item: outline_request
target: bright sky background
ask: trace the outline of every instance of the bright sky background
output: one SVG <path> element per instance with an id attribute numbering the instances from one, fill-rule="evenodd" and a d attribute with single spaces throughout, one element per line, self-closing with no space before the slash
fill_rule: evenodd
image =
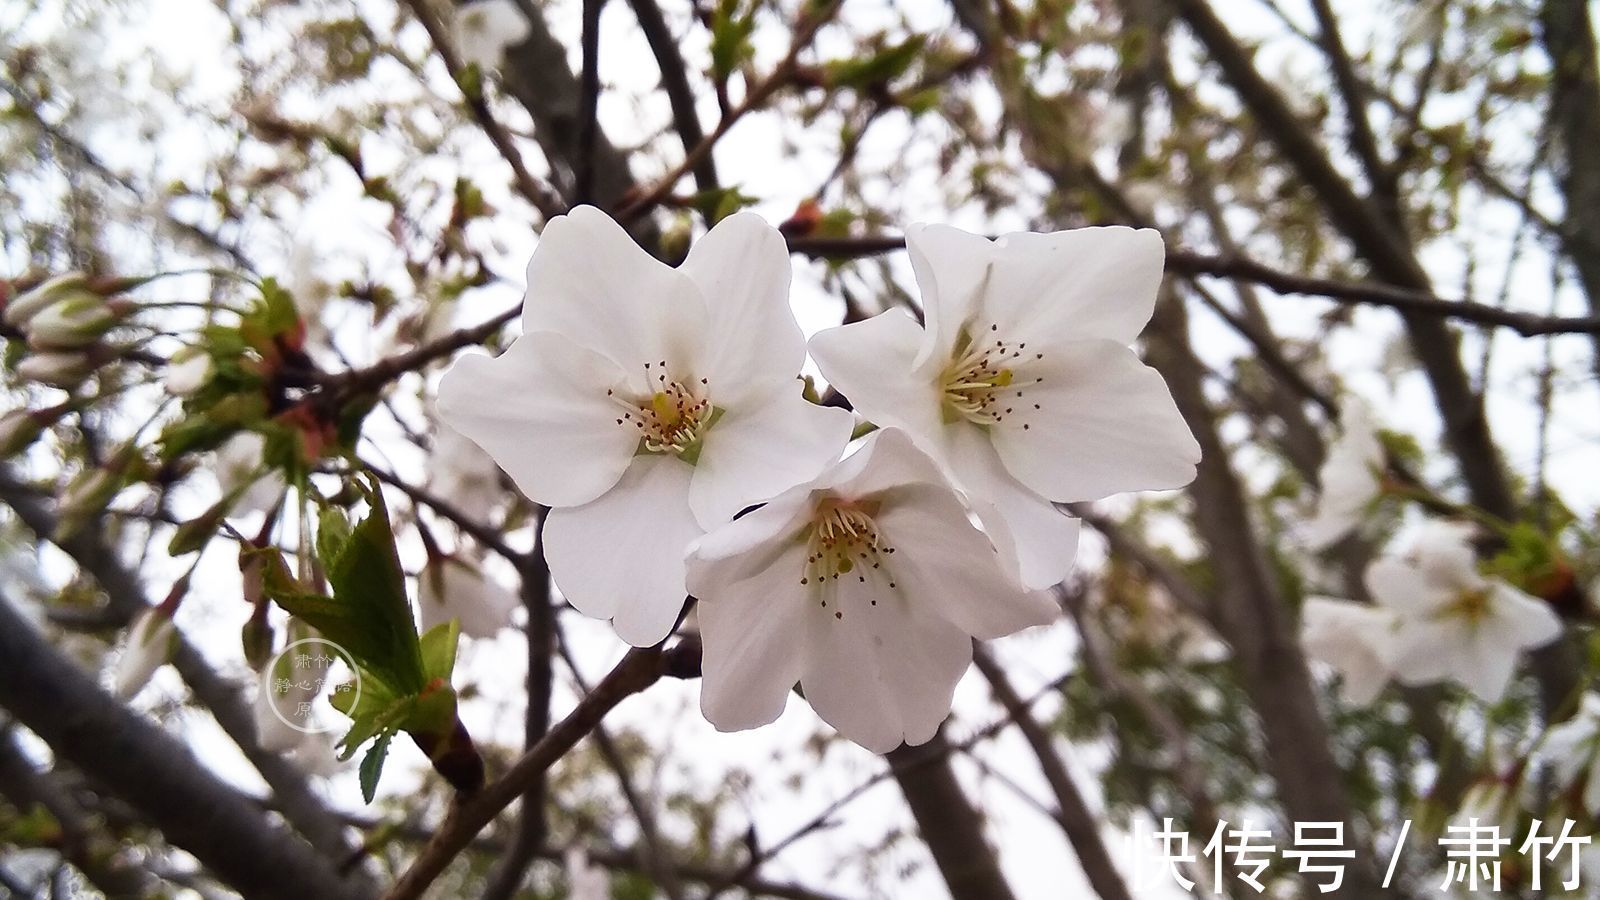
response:
<path id="1" fill-rule="evenodd" d="M 639 777 L 712 791 L 723 787 L 730 763 L 755 775 L 742 802 L 766 843 L 774 842 L 880 769 L 882 762 L 850 744 L 829 745 L 819 765 L 807 743 L 815 723 L 809 708 L 795 698 L 778 724 L 755 732 L 720 736 L 698 716 L 698 683 L 666 682 L 624 705 L 615 715 L 670 751 L 676 768 Z M 1004 780 L 962 760 L 957 769 L 988 820 L 1007 872 L 1022 900 L 1082 896 L 1082 875 L 1061 833 L 1005 783 L 1011 781 L 1036 798 L 1049 794 L 1021 740 L 1009 729 L 979 754 Z M 151 53 L 179 78 L 186 101 L 221 103 L 234 87 L 224 19 L 207 0 L 160 0 L 109 45 L 82 48 L 132 60 Z M 822 146 L 774 164 L 783 133 L 771 113 L 743 121 L 719 147 L 716 157 L 724 183 L 744 183 L 767 199 L 755 208 L 774 222 L 783 220 L 833 165 Z M 771 878 L 791 878 L 853 898 L 863 894 L 859 872 L 835 869 L 835 860 L 893 828 L 913 827 L 890 781 L 847 808 L 836 825 L 798 843 L 763 871 Z M 1391 380 L 1381 370 L 1396 320 L 1387 311 L 1365 310 L 1327 346 L 1334 367 L 1392 424 L 1432 423 L 1432 402 L 1418 373 Z M 295 244 L 314 247 L 326 279 L 358 268 L 354 260 L 384 263 L 386 212 L 348 192 L 331 191 L 300 210 Z M 520 634 L 509 630 L 493 641 L 467 644 L 462 672 L 483 691 L 464 713 L 473 735 L 520 744 L 524 653 Z M 1552 479 L 1581 512 L 1600 504 L 1600 480 L 1592 478 L 1600 427 L 1593 386 L 1569 393 L 1555 419 L 1550 456 Z M 1523 388 L 1492 392 L 1491 416 L 1512 466 L 1526 473 L 1536 450 L 1528 380 L 1540 360 L 1538 343 L 1500 336 L 1493 378 Z M 203 594 L 208 582 L 229 595 L 238 581 L 230 560 L 219 554 L 208 561 L 199 596 L 185 605 L 179 622 L 227 670 L 244 679 L 235 643 L 246 609 Z M 1068 628 L 1017 635 L 995 645 L 1025 697 L 1061 674 L 1076 651 Z M 657 74 L 625 4 L 611 3 L 603 19 L 607 82 L 631 90 L 652 88 Z M 475 290 L 463 302 L 456 322 L 471 324 L 518 301 L 523 268 L 538 238 L 530 230 L 494 234 L 496 268 L 509 282 Z M 114 133 L 92 135 L 110 162 L 136 168 L 155 158 L 164 170 L 180 174 L 202 156 L 206 135 L 176 133 L 149 145 Z M 1028 228 L 1038 210 L 1018 210 L 994 219 L 943 210 L 935 166 L 895 187 L 899 200 L 925 198 L 915 216 L 984 231 Z M 824 267 L 796 258 L 795 311 L 807 333 L 837 323 L 843 304 L 820 286 Z M 264 787 L 207 717 L 185 712 L 182 725 L 206 760 L 252 791 Z M 624 649 L 606 627 L 568 611 L 562 618 L 591 682 L 608 669 Z M 944 888 L 930 862 L 891 856 L 880 881 L 892 897 L 941 896 Z M 997 714 L 981 678 L 970 673 L 958 693 L 953 740 L 984 726 Z M 1283 333 L 1312 338 L 1325 303 L 1265 295 Z M 601 100 L 601 118 L 613 136 L 635 133 L 642 112 L 651 125 L 664 120 L 664 104 L 640 111 L 615 94 Z M 1543 255 L 1534 251 L 1518 274 L 1518 305 L 1543 311 L 1550 297 Z M 407 745 L 391 757 L 382 792 L 398 797 L 412 790 L 421 756 Z M 1338 2 L 1362 42 L 1366 29 L 1394 28 L 1390 3 Z M 1197 312 L 1197 347 L 1219 359 L 1236 353 L 1241 343 L 1223 325 Z M 1093 774 L 1107 748 L 1061 745 L 1088 793 L 1096 791 Z M 904 127 L 885 125 L 863 149 L 864 161 L 901 152 Z M 1447 296 L 1460 281 L 1461 256 L 1438 251 L 1428 258 Z M 570 47 L 577 47 L 577 3 L 562 2 L 551 13 L 556 33 Z M 259 261 L 286 265 L 296 248 L 268 235 L 251 248 Z M 352 773 L 328 782 L 327 793 L 341 808 L 359 809 L 359 793 Z M 147 708 L 163 704 L 181 690 L 175 673 L 166 670 L 139 703 Z M 1313 58 L 1293 51 L 1267 51 L 1262 65 L 1312 73 Z M 926 0 L 909 5 L 917 21 L 930 27 L 950 26 L 946 6 Z M 379 350 L 383 341 L 361 334 L 358 322 L 338 330 L 344 346 Z M 862 1 L 850 11 L 859 23 L 877 12 L 890 21 L 890 4 Z M 1107 829 L 1108 842 L 1130 872 L 1134 859 L 1120 833 Z M 499 159 L 480 141 L 471 144 L 484 157 L 462 162 L 498 172 Z M 1251 3 L 1220 4 L 1248 32 Z M 1577 358 L 1590 348 L 1577 338 L 1557 341 L 1557 352 Z M 1486 233 L 1507 234 L 1516 222 L 1503 216 L 1481 223 Z M 1583 310 L 1576 295 L 1563 295 L 1554 311 L 1575 315 Z M 697 30 L 683 47 L 692 60 L 703 54 L 705 37 Z M 418 453 L 393 453 L 401 470 L 421 471 Z M 563 676 L 557 717 L 574 697 Z M 368 163 L 383 170 L 383 147 L 374 143 Z M 894 871 L 912 860 L 923 864 L 902 881 Z M 1477 290 L 1490 297 L 1499 286 L 1488 275 Z M 0 35 L 14 18 L 0 0 Z M 715 105 L 707 97 L 701 120 L 715 122 Z M 374 437 L 396 433 L 375 416 Z M 908 264 L 895 259 L 902 283 L 911 284 Z M 1176 891 L 1152 889 L 1139 896 L 1176 896 Z M 769 41 L 760 49 L 770 59 L 781 51 Z M 1056 702 L 1048 698 L 1036 708 L 1047 717 Z M 194 493 L 195 511 L 210 501 Z"/>

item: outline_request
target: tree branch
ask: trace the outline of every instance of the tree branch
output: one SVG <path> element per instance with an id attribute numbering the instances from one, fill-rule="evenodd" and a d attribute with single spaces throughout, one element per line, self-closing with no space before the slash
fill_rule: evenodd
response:
<path id="1" fill-rule="evenodd" d="M 974 660 L 978 669 L 989 682 L 995 697 L 1009 714 L 1033 752 L 1045 779 L 1056 799 L 1057 807 L 1051 814 L 1061 826 L 1077 854 L 1080 865 L 1094 890 L 1104 900 L 1131 900 L 1131 896 L 1103 841 L 1095 812 L 1089 808 L 1055 746 L 1052 737 L 1033 717 L 1024 700 L 1013 687 L 1004 670 L 983 646 L 974 649 Z"/>
<path id="2" fill-rule="evenodd" d="M 105 693 L 75 665 L 59 655 L 4 597 L 0 597 L 0 704 L 49 745 L 56 756 L 90 775 L 110 792 L 136 808 L 174 844 L 184 849 L 234 887 L 249 896 L 266 898 L 349 897 L 351 888 L 321 857 L 287 831 L 272 824 L 249 799 L 207 771 L 185 746 Z"/>
<path id="3" fill-rule="evenodd" d="M 917 747 L 903 746 L 887 754 L 893 774 L 917 823 L 919 832 L 930 852 L 954 900 L 1014 900 L 1014 896 L 999 866 L 997 855 L 983 835 L 981 815 L 963 791 L 950 764 L 951 749 L 941 729 L 930 741 Z"/>
<path id="4" fill-rule="evenodd" d="M 386 895 L 384 900 L 412 900 L 419 897 L 483 828 L 523 793 L 623 700 L 646 689 L 662 677 L 674 674 L 690 650 L 698 663 L 699 644 L 684 642 L 665 652 L 659 648 L 631 649 L 603 680 L 535 746 L 523 754 L 505 774 L 471 796 L 459 799 L 440 825 L 435 836 Z"/>

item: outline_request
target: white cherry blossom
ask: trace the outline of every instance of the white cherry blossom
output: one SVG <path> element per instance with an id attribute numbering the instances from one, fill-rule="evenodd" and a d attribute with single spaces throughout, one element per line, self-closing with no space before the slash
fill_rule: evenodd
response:
<path id="1" fill-rule="evenodd" d="M 1368 567 L 1365 584 L 1377 602 L 1397 612 L 1393 665 L 1400 682 L 1413 685 L 1455 680 L 1486 702 L 1496 702 L 1508 687 L 1520 652 L 1547 644 L 1561 634 L 1561 622 L 1549 605 L 1500 580 L 1479 574 L 1467 527 L 1452 523 L 1431 523 L 1417 539 L 1409 556 L 1379 558 Z"/>
<path id="2" fill-rule="evenodd" d="M 468 561 L 453 557 L 442 557 L 431 561 L 418 577 L 420 631 L 425 632 L 452 619 L 458 620 L 461 633 L 470 637 L 489 638 L 511 623 L 511 615 L 522 603 L 516 595 L 487 578 L 480 568 Z"/>
<path id="3" fill-rule="evenodd" d="M 454 8 L 453 33 L 455 47 L 464 65 L 475 64 L 485 72 L 500 68 L 507 48 L 519 44 L 527 38 L 531 27 L 526 17 L 512 0 L 478 0 Z"/>
<path id="4" fill-rule="evenodd" d="M 647 255 L 608 215 L 582 206 L 548 224 L 530 264 L 522 335 L 497 359 L 471 354 L 458 359 L 439 387 L 441 418 L 488 452 L 531 500 L 551 507 L 541 535 L 553 578 L 567 600 L 586 615 L 611 620 L 621 638 L 640 647 L 658 643 L 671 631 L 686 598 L 683 554 L 692 541 L 749 506 L 813 478 L 838 457 L 854 423 L 849 412 L 808 403 L 797 378 L 805 357 L 805 342 L 788 304 L 790 261 L 782 235 L 748 212 L 727 218 L 694 244 L 685 262 L 676 270 Z"/>
<path id="5" fill-rule="evenodd" d="M 1051 503 L 1095 500 L 1118 492 L 1178 488 L 1192 480 L 1201 453 L 1160 375 L 1142 363 L 1130 346 L 1153 313 L 1165 251 L 1159 233 L 1118 227 L 1087 228 L 1050 234 L 1016 233 L 991 240 L 945 226 L 914 226 L 907 231 L 908 251 L 923 298 L 926 328 L 899 309 L 815 335 L 810 349 L 824 376 L 871 422 L 904 429 L 951 473 L 1000 547 L 1016 557 L 1022 581 L 1035 588 L 1053 585 L 1066 576 L 1074 559 L 1079 524 L 1056 510 Z"/>
<path id="6" fill-rule="evenodd" d="M 877 753 L 929 740 L 949 713 L 954 688 L 971 661 L 973 638 L 990 639 L 1054 620 L 1059 610 L 1047 592 L 1032 592 L 1019 585 L 987 537 L 972 524 L 965 507 L 936 465 L 903 432 L 892 428 L 869 436 L 862 447 L 810 484 L 799 486 L 698 541 L 688 569 L 703 641 L 702 712 L 717 729 L 740 730 L 766 725 L 782 714 L 789 691 L 798 683 L 811 707 L 843 736 Z"/>
<path id="7" fill-rule="evenodd" d="M 435 430 L 433 447 L 429 463 L 429 491 L 437 497 L 447 501 L 457 510 L 480 521 L 486 521 L 490 512 L 515 493 L 501 486 L 500 470 L 492 458 L 473 442 L 441 422 Z"/>
<path id="8" fill-rule="evenodd" d="M 174 396 L 182 398 L 191 396 L 205 386 L 212 376 L 212 360 L 208 354 L 197 348 L 186 348 L 175 355 L 164 377 L 164 385 L 167 391 Z"/>
<path id="9" fill-rule="evenodd" d="M 140 613 L 128 629 L 127 641 L 111 672 L 113 692 L 121 699 L 131 699 L 140 692 L 159 668 L 171 659 L 177 637 L 176 629 L 170 612 L 157 607 L 151 607 Z"/>
<path id="10" fill-rule="evenodd" d="M 300 703 L 313 703 L 320 691 L 320 684 L 316 681 L 294 677 L 293 670 L 280 655 L 275 661 L 276 665 L 259 673 L 255 703 L 253 709 L 257 741 L 263 749 L 277 753 L 288 753 L 300 746 L 307 732 L 289 723 L 304 719 L 304 714 L 300 712 Z"/>
<path id="11" fill-rule="evenodd" d="M 1398 621 L 1394 610 L 1326 597 L 1307 598 L 1302 614 L 1302 642 L 1309 656 L 1330 666 L 1342 676 L 1340 688 L 1343 698 L 1353 705 L 1369 705 L 1394 675 L 1392 660 Z"/>
<path id="12" fill-rule="evenodd" d="M 1358 528 L 1372 503 L 1380 496 L 1382 488 L 1380 476 L 1384 463 L 1384 454 L 1376 426 L 1365 404 L 1355 401 L 1344 403 L 1340 418 L 1342 433 L 1331 444 L 1318 476 L 1320 491 L 1315 512 L 1302 533 L 1306 546 L 1319 550 L 1330 546 Z"/>
<path id="13" fill-rule="evenodd" d="M 1600 694 L 1590 692 L 1583 696 L 1578 712 L 1571 718 L 1549 728 L 1537 752 L 1537 757 L 1551 768 L 1552 777 L 1557 787 L 1563 790 L 1581 786 L 1583 809 L 1592 815 L 1600 813 Z"/>
<path id="14" fill-rule="evenodd" d="M 282 473 L 275 469 L 264 469 L 265 436 L 255 431 L 241 431 L 231 437 L 217 449 L 214 473 L 223 496 L 238 494 L 229 512 L 235 516 L 270 510 L 280 499 L 286 487 Z"/>

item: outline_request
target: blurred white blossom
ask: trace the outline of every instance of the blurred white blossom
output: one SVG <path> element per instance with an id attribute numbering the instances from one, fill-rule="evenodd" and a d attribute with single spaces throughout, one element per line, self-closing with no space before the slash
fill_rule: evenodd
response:
<path id="1" fill-rule="evenodd" d="M 130 699 L 139 693 L 159 668 L 171 659 L 177 636 L 171 613 L 158 607 L 150 607 L 140 613 L 128 629 L 126 642 L 112 669 L 112 684 L 114 693 L 121 699 Z"/>
<path id="2" fill-rule="evenodd" d="M 1331 666 L 1342 676 L 1342 697 L 1354 705 L 1369 705 L 1394 674 L 1392 660 L 1394 652 L 1397 617 L 1393 610 L 1349 601 L 1323 597 L 1307 598 L 1302 614 L 1302 643 L 1310 656 Z"/>
<path id="3" fill-rule="evenodd" d="M 582 848 L 575 845 L 565 850 L 564 863 L 568 885 L 567 900 L 611 900 L 610 879 L 604 870 L 590 863 L 587 855 Z"/>
<path id="4" fill-rule="evenodd" d="M 1600 694 L 1590 692 L 1583 696 L 1579 710 L 1573 717 L 1549 728 L 1537 752 L 1538 759 L 1550 767 L 1554 782 L 1561 790 L 1582 787 L 1582 801 L 1584 810 L 1592 815 L 1600 814 Z"/>
<path id="5" fill-rule="evenodd" d="M 1384 451 L 1369 410 L 1359 400 L 1344 403 L 1340 419 L 1343 429 L 1339 437 L 1331 443 L 1318 477 L 1321 488 L 1314 517 L 1306 524 L 1303 534 L 1306 544 L 1314 550 L 1330 546 L 1358 528 L 1374 500 L 1378 498 L 1382 489 L 1380 477 L 1384 464 Z"/>
<path id="6" fill-rule="evenodd" d="M 479 0 L 453 8 L 453 35 L 455 47 L 464 65 L 476 64 L 480 69 L 487 71 L 500 68 L 507 48 L 521 43 L 529 34 L 531 27 L 526 17 L 512 0 Z"/>
<path id="7" fill-rule="evenodd" d="M 220 488 L 225 496 L 237 493 L 237 498 L 230 509 L 232 514 L 239 515 L 270 510 L 278 502 L 286 487 L 282 474 L 275 469 L 264 469 L 265 437 L 258 432 L 242 431 L 229 438 L 217 451 L 215 473 Z"/>
<path id="8" fill-rule="evenodd" d="M 1497 701 L 1507 688 L 1521 652 L 1547 644 L 1561 634 L 1560 620 L 1548 605 L 1500 580 L 1483 577 L 1477 570 L 1475 553 L 1469 541 L 1470 529 L 1457 523 L 1434 522 L 1425 527 L 1406 556 L 1377 558 L 1365 571 L 1365 585 L 1377 604 L 1395 617 L 1389 640 L 1374 638 L 1375 624 L 1346 612 L 1330 620 L 1323 612 L 1316 637 L 1320 646 L 1343 642 L 1347 647 L 1328 661 L 1353 660 L 1360 652 L 1350 648 L 1366 640 L 1379 660 L 1386 658 L 1397 680 L 1410 686 L 1455 681 L 1488 703 Z M 1355 633 L 1335 640 L 1332 633 L 1340 629 Z"/>
<path id="9" fill-rule="evenodd" d="M 428 470 L 430 492 L 441 499 L 445 500 L 462 513 L 486 522 L 489 513 L 506 500 L 511 493 L 501 485 L 500 469 L 491 457 L 470 440 L 441 422 L 436 426 Z"/>
<path id="10" fill-rule="evenodd" d="M 212 372 L 212 363 L 210 355 L 197 348 L 187 348 L 174 355 L 164 378 L 164 384 L 168 392 L 177 397 L 189 397 L 203 388 L 210 379 Z"/>
<path id="11" fill-rule="evenodd" d="M 419 576 L 419 610 L 420 630 L 425 632 L 452 619 L 458 620 L 461 634 L 488 639 L 510 624 L 512 614 L 522 603 L 517 596 L 486 577 L 479 567 L 467 561 L 451 557 L 442 557 L 430 561 Z"/>

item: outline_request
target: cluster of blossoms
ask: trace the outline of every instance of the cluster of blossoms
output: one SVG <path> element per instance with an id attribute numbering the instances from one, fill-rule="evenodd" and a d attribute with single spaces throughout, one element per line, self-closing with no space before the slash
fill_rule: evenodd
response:
<path id="1" fill-rule="evenodd" d="M 1331 665 L 1342 674 L 1345 699 L 1357 704 L 1369 704 L 1391 678 L 1409 686 L 1454 681 L 1489 703 L 1504 695 L 1521 652 L 1549 643 L 1561 634 L 1561 622 L 1548 605 L 1501 580 L 1479 574 L 1470 525 L 1435 521 L 1423 530 L 1407 555 L 1382 557 L 1369 564 L 1364 580 L 1373 604 L 1321 597 L 1309 598 L 1303 612 L 1303 641 L 1310 655 Z"/>
<path id="2" fill-rule="evenodd" d="M 530 264 L 522 334 L 501 356 L 465 355 L 442 378 L 438 399 L 442 420 L 486 451 L 530 499 L 549 507 L 541 538 L 554 581 L 574 608 L 610 623 L 631 645 L 654 646 L 673 632 L 692 593 L 704 646 L 702 712 L 719 729 L 745 729 L 774 721 L 797 683 L 816 712 L 845 736 L 876 752 L 929 739 L 947 715 L 956 683 L 970 663 L 973 639 L 995 638 L 1053 620 L 1058 606 L 1044 590 L 1067 575 L 1076 552 L 1077 524 L 1053 504 L 1184 485 L 1192 479 L 1200 453 L 1163 380 L 1128 347 L 1153 312 L 1164 249 L 1155 231 L 1105 227 L 987 239 L 936 225 L 907 233 L 927 326 L 898 310 L 816 335 L 809 348 L 822 373 L 867 421 L 807 398 L 800 375 L 808 348 L 789 305 L 790 255 L 778 230 L 748 212 L 723 219 L 673 268 L 653 259 L 604 213 L 583 206 L 549 223 Z"/>

